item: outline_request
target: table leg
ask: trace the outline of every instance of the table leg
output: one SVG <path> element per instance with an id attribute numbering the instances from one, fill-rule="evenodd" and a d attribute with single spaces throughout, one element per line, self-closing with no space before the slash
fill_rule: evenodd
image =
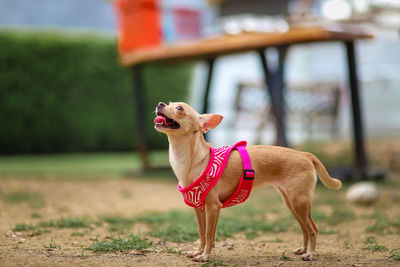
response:
<path id="1" fill-rule="evenodd" d="M 355 162 L 355 167 L 357 171 L 361 176 L 365 176 L 367 171 L 367 158 L 365 150 L 364 141 L 364 135 L 361 108 L 359 88 L 358 78 L 357 74 L 356 57 L 354 45 L 354 41 L 345 42 L 347 55 L 348 72 L 348 76 L 350 88 L 352 108 L 354 141 L 356 157 Z"/>
<path id="2" fill-rule="evenodd" d="M 207 79 L 206 84 L 204 95 L 203 103 L 203 107 L 202 112 L 203 114 L 208 112 L 208 106 L 209 94 L 213 72 L 215 58 L 209 58 L 211 59 L 207 59 L 208 69 Z"/>
<path id="3" fill-rule="evenodd" d="M 134 97 L 134 105 L 136 108 L 135 112 L 136 114 L 136 121 L 137 141 L 137 145 L 140 156 L 142 168 L 144 170 L 148 170 L 150 166 L 149 165 L 148 153 L 147 142 L 146 127 L 143 126 L 146 125 L 145 117 L 146 118 L 145 114 L 146 108 L 145 109 L 146 104 L 145 93 L 143 86 L 142 71 L 142 65 L 137 65 L 132 68 L 133 87 Z"/>
<path id="4" fill-rule="evenodd" d="M 272 70 L 267 63 L 267 58 L 265 54 L 265 50 L 259 50 L 259 56 L 261 61 L 269 95 L 270 95 L 271 103 L 272 110 L 275 118 L 276 130 L 276 144 L 280 146 L 288 147 L 289 146 L 286 134 L 286 123 L 285 118 L 284 97 L 283 98 L 284 91 L 284 68 L 285 58 L 288 46 L 277 46 L 278 54 L 278 63 L 276 68 Z"/>

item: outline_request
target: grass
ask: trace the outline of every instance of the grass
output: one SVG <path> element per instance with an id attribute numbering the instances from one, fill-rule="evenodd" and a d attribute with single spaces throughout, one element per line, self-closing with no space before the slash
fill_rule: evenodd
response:
<path id="1" fill-rule="evenodd" d="M 222 238 L 232 237 L 237 232 L 244 232 L 246 239 L 252 239 L 264 233 L 278 233 L 286 231 L 292 226 L 295 220 L 287 211 L 286 209 L 282 212 L 273 220 L 267 219 L 265 209 L 258 208 L 254 208 L 249 200 L 249 205 L 240 205 L 232 208 L 226 211 L 224 210 L 219 222 L 217 235 Z M 268 196 L 269 200 L 277 199 L 280 203 L 277 205 L 281 205 L 281 200 L 279 194 L 274 194 L 273 196 Z M 263 201 L 267 196 L 262 196 Z"/>
<path id="2" fill-rule="evenodd" d="M 171 211 L 164 213 L 150 213 L 137 218 L 137 222 L 147 223 L 151 229 L 148 233 L 152 237 L 162 238 L 167 241 L 174 242 L 183 242 L 194 241 L 198 239 L 198 232 L 194 214 L 191 212 Z M 261 216 L 257 216 L 253 215 L 249 217 L 243 216 L 239 213 L 243 210 L 238 208 L 234 214 L 226 215 L 222 214 L 218 223 L 217 234 L 217 240 L 223 240 L 229 237 L 234 237 L 235 234 L 240 233 L 244 233 L 247 239 L 252 239 L 258 236 L 262 233 L 278 233 L 286 231 L 292 225 L 293 220 L 289 218 L 280 218 L 273 221 L 267 220 Z"/>
<path id="3" fill-rule="evenodd" d="M 289 257 L 284 253 L 287 251 L 284 251 L 280 257 L 280 260 L 285 261 L 292 261 L 293 259 Z"/>
<path id="4" fill-rule="evenodd" d="M 322 185 L 323 184 L 317 183 L 316 193 L 313 201 L 313 205 L 314 209 L 316 208 L 320 210 L 324 208 L 320 206 L 330 206 L 334 208 L 339 208 L 337 209 L 343 208 L 346 204 L 345 198 L 339 197 L 338 196 L 340 195 L 340 191 L 345 191 L 346 184 L 343 184 L 343 187 L 339 192 L 334 190 L 329 189 Z"/>
<path id="5" fill-rule="evenodd" d="M 347 249 L 353 249 L 353 246 L 351 242 L 346 240 L 345 242 L 344 240 L 344 248 Z"/>
<path id="6" fill-rule="evenodd" d="M 392 259 L 396 261 L 400 261 L 400 248 L 396 248 L 398 249 L 394 249 L 390 251 L 390 255 L 386 258 L 391 259 Z"/>
<path id="7" fill-rule="evenodd" d="M 160 229 L 154 228 L 148 232 L 149 235 L 155 237 L 165 239 L 166 241 L 175 242 L 181 243 L 190 241 L 192 242 L 199 238 L 198 237 L 197 227 L 195 224 L 191 225 L 183 225 L 185 224 L 173 225 L 171 224 L 167 226 Z"/>
<path id="8" fill-rule="evenodd" d="M 392 220 L 387 217 L 382 211 L 376 211 L 372 216 L 373 220 L 374 218 L 375 220 L 374 224 L 366 228 L 366 232 L 369 233 L 376 233 L 381 235 L 388 234 L 400 234 L 400 218 L 399 218 Z"/>
<path id="9" fill-rule="evenodd" d="M 130 229 L 135 222 L 137 220 L 134 218 L 127 218 L 119 216 L 113 215 L 114 216 L 108 215 L 110 216 L 105 216 L 101 219 L 108 224 L 108 227 L 109 231 L 113 232 L 117 232 L 122 233 Z"/>
<path id="10" fill-rule="evenodd" d="M 43 233 L 48 232 L 49 228 L 58 229 L 79 229 L 84 228 L 91 229 L 94 225 L 101 226 L 105 224 L 110 232 L 126 233 L 136 222 L 149 224 L 150 230 L 147 234 L 154 237 L 166 239 L 166 241 L 179 242 L 195 241 L 198 237 L 197 227 L 194 216 L 192 213 L 178 211 L 173 211 L 165 213 L 148 213 L 138 217 L 133 218 L 129 218 L 113 215 L 103 216 L 96 221 L 88 218 L 80 217 L 62 218 L 54 220 L 42 221 L 35 224 L 18 223 L 13 229 L 13 231 L 31 231 L 31 235 L 37 235 Z"/>
<path id="11" fill-rule="evenodd" d="M 198 239 L 197 225 L 193 213 L 178 211 L 172 211 L 164 213 L 148 213 L 137 218 L 138 223 L 139 222 L 148 224 L 150 227 L 149 235 L 154 237 L 161 238 L 167 241 L 174 242 L 183 242 L 194 241 Z"/>
<path id="12" fill-rule="evenodd" d="M 32 213 L 31 214 L 31 218 L 36 219 L 41 219 L 42 217 L 42 215 L 40 213 L 34 212 Z"/>
<path id="13" fill-rule="evenodd" d="M 27 223 L 19 223 L 21 224 L 17 224 L 12 230 L 18 232 L 24 232 L 31 231 L 30 236 L 36 236 L 40 235 L 44 233 L 48 233 L 50 232 L 48 229 L 39 227 L 40 226 L 25 224 Z"/>
<path id="14" fill-rule="evenodd" d="M 37 209 L 42 207 L 45 206 L 45 202 L 42 196 L 36 192 L 32 192 L 20 191 L 21 192 L 4 193 L 0 193 L 0 196 L 3 201 L 8 204 L 12 204 L 27 203 L 33 208 Z"/>
<path id="15" fill-rule="evenodd" d="M 58 229 L 69 228 L 73 229 L 80 228 L 90 228 L 91 224 L 89 220 L 85 218 L 75 217 L 71 217 L 73 218 L 61 218 L 56 220 L 42 221 L 37 224 L 37 227 L 44 228 L 60 228 Z"/>
<path id="16" fill-rule="evenodd" d="M 321 229 L 320 228 L 318 233 L 322 235 L 329 235 L 336 234 L 339 232 L 331 228 L 327 228 L 325 227 Z"/>
<path id="17" fill-rule="evenodd" d="M 130 218 L 114 215 L 102 216 L 96 224 L 102 225 L 105 224 L 110 232 L 117 232 L 121 234 L 127 233 L 135 223 L 143 223 L 147 225 L 149 229 L 146 235 L 153 237 L 162 239 L 169 242 L 175 242 L 179 243 L 196 241 L 198 238 L 197 224 L 193 212 L 188 212 L 174 210 L 162 213 L 146 213 L 140 216 L 134 218 Z M 229 237 L 233 237 L 239 233 L 243 233 L 247 239 L 252 239 L 263 233 L 278 233 L 287 231 L 295 220 L 287 217 L 280 217 L 273 221 L 264 219 L 264 213 L 260 213 L 256 215 L 255 211 L 250 212 L 243 209 L 237 209 L 232 213 L 227 213 L 230 215 L 221 215 L 218 225 L 217 232 L 217 240 L 223 240 Z M 58 222 L 51 222 L 43 223 L 37 226 L 46 227 L 56 227 Z M 30 226 L 25 226 L 28 231 Z M 80 226 L 83 227 L 88 226 L 85 224 Z M 245 211 L 246 215 L 240 214 Z"/>
<path id="18" fill-rule="evenodd" d="M 38 229 L 34 231 L 29 235 L 32 236 L 37 236 L 41 235 L 45 233 L 49 233 L 51 231 L 47 229 Z"/>
<path id="19" fill-rule="evenodd" d="M 314 221 L 317 222 L 321 221 L 325 221 L 328 216 L 327 217 L 326 213 L 318 209 L 315 209 L 315 208 L 311 210 L 311 214 Z"/>
<path id="20" fill-rule="evenodd" d="M 215 259 L 210 259 L 209 262 L 205 263 L 200 266 L 204 267 L 219 266 L 229 266 L 223 262 L 223 261 Z"/>
<path id="21" fill-rule="evenodd" d="M 111 233 L 116 231 L 121 234 L 129 232 L 130 228 L 136 223 L 144 223 L 150 228 L 146 235 L 167 241 L 180 243 L 187 242 L 192 242 L 198 239 L 198 232 L 194 214 L 192 212 L 174 211 L 160 213 L 147 213 L 135 218 L 129 218 L 115 215 L 111 215 L 100 217 L 97 221 L 79 217 L 66 218 L 62 218 L 55 220 L 41 221 L 36 224 L 18 224 L 14 227 L 13 231 L 31 231 L 31 235 L 38 235 L 42 233 L 48 232 L 50 228 L 61 229 L 67 228 L 72 229 L 77 229 L 84 228 L 91 229 L 94 224 L 101 226 L 105 225 Z M 294 221 L 294 220 L 286 217 L 282 217 L 272 221 L 265 219 L 263 213 L 257 214 L 254 212 L 245 211 L 246 215 L 240 215 L 246 209 L 236 209 L 236 211 L 228 215 L 221 215 L 217 232 L 217 240 L 223 240 L 239 233 L 243 233 L 247 239 L 252 239 L 263 233 L 278 233 L 287 231 Z M 110 246 L 118 241 L 122 243 L 122 239 L 114 239 L 114 243 L 107 241 L 103 241 Z M 86 233 L 75 232 L 70 235 L 75 236 L 82 236 Z M 278 239 L 274 242 L 282 242 L 282 240 Z M 100 246 L 104 243 L 95 243 Z"/>
<path id="22" fill-rule="evenodd" d="M 137 219 L 138 222 L 150 224 L 163 224 L 171 222 L 176 223 L 182 222 L 183 223 L 190 223 L 195 222 L 194 214 L 191 212 L 185 212 L 177 210 L 172 210 L 172 211 L 161 213 L 156 212 L 152 212 L 146 213 L 141 216 L 140 215 Z"/>
<path id="23" fill-rule="evenodd" d="M 110 232 L 117 232 L 121 234 L 129 232 L 130 228 L 136 223 L 144 223 L 149 227 L 149 231 L 145 234 L 168 241 L 181 243 L 186 242 L 192 242 L 198 239 L 198 232 L 194 214 L 192 212 L 174 211 L 175 210 L 163 213 L 147 213 L 135 218 L 130 218 L 114 215 L 103 216 L 96 221 L 86 218 L 80 217 L 62 218 L 54 220 L 40 221 L 35 224 L 18 224 L 14 227 L 13 231 L 31 231 L 31 235 L 38 235 L 49 231 L 49 229 L 79 229 L 84 228 L 91 229 L 94 224 L 101 226 L 106 225 Z M 257 216 L 254 214 L 249 217 L 240 215 L 241 209 L 237 209 L 235 213 L 228 215 L 221 215 L 219 222 L 217 233 L 217 240 L 223 240 L 229 237 L 234 237 L 234 234 L 243 233 L 247 239 L 252 239 L 264 233 L 278 233 L 287 231 L 295 220 L 287 217 L 281 217 L 274 220 L 266 220 L 262 213 Z"/>
<path id="24" fill-rule="evenodd" d="M 61 247 L 55 244 L 52 236 L 49 244 L 50 245 L 44 245 L 44 248 L 49 249 L 47 250 L 61 249 Z"/>
<path id="25" fill-rule="evenodd" d="M 86 218 L 74 217 L 69 218 L 62 218 L 55 220 L 41 221 L 36 224 L 32 224 L 20 223 L 16 225 L 13 229 L 13 231 L 23 232 L 24 231 L 31 231 L 30 235 L 33 236 L 39 235 L 50 232 L 49 228 L 63 229 L 67 228 L 70 229 L 87 228 L 91 228 L 92 223 L 93 222 Z"/>
<path id="26" fill-rule="evenodd" d="M 38 235 L 42 233 L 48 232 L 50 228 L 61 229 L 67 228 L 72 229 L 88 228 L 90 230 L 94 223 L 100 226 L 105 224 L 110 232 L 127 233 L 135 223 L 144 223 L 150 228 L 146 235 L 165 240 L 165 241 L 182 243 L 185 242 L 192 242 L 198 239 L 198 232 L 194 214 L 190 212 L 176 211 L 172 211 L 163 213 L 147 213 L 135 218 L 130 218 L 114 215 L 103 216 L 96 221 L 81 217 L 63 218 L 55 220 L 41 221 L 36 224 L 18 224 L 14 227 L 13 231 L 31 231 L 31 235 Z M 217 240 L 223 240 L 229 237 L 234 237 L 234 234 L 243 233 L 247 239 L 252 239 L 263 233 L 278 233 L 286 231 L 293 224 L 293 219 L 287 218 L 279 218 L 273 221 L 264 219 L 262 214 L 257 216 L 253 214 L 249 217 L 240 215 L 241 209 L 237 209 L 236 213 L 228 215 L 221 215 L 218 226 L 217 235 Z M 75 232 L 73 235 L 80 235 Z"/>
<path id="27" fill-rule="evenodd" d="M 376 233 L 381 235 L 391 233 L 390 226 L 390 221 L 388 217 L 382 212 L 378 211 L 379 212 L 375 212 L 373 216 L 371 217 L 375 219 L 375 220 L 374 224 L 366 228 L 366 232 L 369 233 Z"/>
<path id="28" fill-rule="evenodd" d="M 335 208 L 330 216 L 326 219 L 327 223 L 331 225 L 336 225 L 345 222 L 354 220 L 357 218 L 355 213 L 352 210 L 344 208 Z"/>
<path id="29" fill-rule="evenodd" d="M 29 225 L 25 223 L 20 223 L 16 225 L 13 229 L 13 231 L 21 232 L 22 231 L 28 231 L 35 230 L 35 227 L 33 225 Z"/>
<path id="30" fill-rule="evenodd" d="M 71 234 L 72 238 L 74 236 L 82 237 L 85 236 L 88 232 L 85 231 L 85 232 L 74 231 L 76 232 L 72 232 Z"/>
<path id="31" fill-rule="evenodd" d="M 126 239 L 120 238 L 110 238 L 109 240 L 105 240 L 100 242 L 96 241 L 87 249 L 97 253 L 118 252 L 125 252 L 133 250 L 141 250 L 149 248 L 151 244 L 147 242 L 147 240 L 143 238 L 139 235 L 129 235 Z"/>
<path id="32" fill-rule="evenodd" d="M 167 251 L 165 252 L 169 253 L 182 255 L 183 254 L 182 250 L 181 250 L 174 248 L 167 248 L 163 251 Z"/>
<path id="33" fill-rule="evenodd" d="M 13 178 L 38 176 L 49 174 L 68 175 L 73 174 L 77 174 L 76 178 L 89 178 L 94 175 L 103 174 L 120 176 L 135 170 L 140 170 L 140 160 L 138 154 L 129 152 L 123 153 L 90 153 L 74 154 L 32 155 L 0 156 L 0 177 L 6 177 L 11 175 Z M 168 151 L 155 151 L 150 154 L 150 159 L 155 166 L 164 166 L 168 165 Z"/>
<path id="34" fill-rule="evenodd" d="M 378 251 L 382 252 L 387 251 L 388 251 L 388 248 L 386 246 L 380 245 L 377 242 L 375 237 L 369 236 L 364 242 L 364 246 L 361 248 L 364 250 L 369 250 L 373 252 Z"/>

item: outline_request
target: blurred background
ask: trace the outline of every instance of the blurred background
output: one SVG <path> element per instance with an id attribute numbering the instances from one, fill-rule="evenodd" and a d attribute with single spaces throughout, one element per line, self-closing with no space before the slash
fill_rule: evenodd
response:
<path id="1" fill-rule="evenodd" d="M 200 111 L 206 70 L 203 62 L 151 63 L 144 65 L 144 77 L 146 104 L 145 114 L 148 125 L 138 125 L 136 120 L 130 70 L 118 64 L 118 54 L 151 46 L 216 36 L 221 33 L 234 34 L 245 31 L 285 31 L 292 25 L 328 25 L 335 23 L 361 26 L 374 34 L 374 40 L 357 40 L 357 50 L 364 122 L 371 159 L 381 167 L 399 168 L 400 104 L 400 48 L 399 43 L 400 15 L 400 2 L 396 0 L 317 0 L 253 1 L 246 3 L 237 0 L 219 1 L 140 0 L 136 1 L 112 1 L 90 0 L 85 1 L 43 0 L 38 1 L 0 0 L 0 79 L 0 154 L 8 155 L 56 154 L 94 152 L 131 152 L 137 149 L 135 128 L 146 127 L 150 150 L 165 150 L 167 146 L 166 138 L 153 130 L 151 123 L 153 107 L 160 101 L 187 101 Z M 287 93 L 285 97 L 288 120 L 288 138 L 293 146 L 322 154 L 331 152 L 332 162 L 352 162 L 351 141 L 352 132 L 344 48 L 340 43 L 294 45 L 288 52 L 286 68 Z M 224 114 L 224 122 L 207 137 L 214 145 L 226 145 L 245 138 L 250 143 L 274 144 L 275 133 L 269 100 L 259 61 L 254 53 L 243 53 L 219 58 L 216 62 L 211 89 L 209 111 Z M 142 25 L 126 24 L 130 17 L 147 10 L 154 11 L 157 17 L 157 23 Z M 276 51 L 266 51 L 270 59 L 276 57 Z M 137 33 L 141 34 L 139 39 L 132 38 Z M 322 147 L 328 147 L 327 151 L 320 151 Z"/>
<path id="2" fill-rule="evenodd" d="M 400 0 L 85 0 L 0 0 L 0 232 L 0 265 L 9 266 L 20 264 L 53 265 L 115 265 L 145 262 L 151 265 L 187 265 L 192 263 L 181 255 L 198 239 L 194 218 L 176 190 L 176 180 L 169 168 L 143 172 L 143 160 L 140 156 L 139 129 L 145 129 L 151 167 L 168 167 L 168 138 L 153 129 L 154 109 L 159 101 L 186 101 L 201 112 L 208 69 L 205 62 L 194 60 L 144 63 L 142 69 L 144 106 L 138 115 L 132 70 L 121 64 L 121 55 L 197 40 L 250 32 L 284 33 L 293 27 L 320 25 L 330 27 L 341 25 L 362 29 L 374 35 L 374 39 L 356 40 L 356 49 L 365 139 L 369 165 L 384 170 L 386 180 L 355 187 L 349 182 L 338 192 L 317 185 L 312 215 L 320 227 L 319 250 L 322 264 L 362 266 L 369 263 L 379 266 L 394 266 L 400 259 L 400 71 Z M 285 70 L 285 104 L 288 140 L 292 147 L 316 154 L 329 169 L 354 165 L 351 101 L 348 85 L 345 46 L 337 42 L 292 45 L 288 51 Z M 216 259 L 211 265 L 281 265 L 284 260 L 301 260 L 288 252 L 300 244 L 301 236 L 297 223 L 274 190 L 265 187 L 254 189 L 254 196 L 245 204 L 223 212 L 217 236 Z M 209 99 L 209 112 L 222 114 L 224 119 L 220 126 L 209 133 L 206 138 L 216 146 L 232 144 L 239 140 L 248 140 L 249 144 L 274 144 L 276 129 L 262 69 L 257 53 L 250 52 L 219 57 L 215 62 Z M 271 62 L 277 62 L 277 50 L 269 49 L 265 52 Z M 126 252 L 112 258 L 90 252 Z"/>

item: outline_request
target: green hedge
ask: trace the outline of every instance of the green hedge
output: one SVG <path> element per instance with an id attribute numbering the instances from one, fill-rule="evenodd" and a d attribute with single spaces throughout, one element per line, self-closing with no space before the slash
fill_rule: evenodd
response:
<path id="1" fill-rule="evenodd" d="M 131 78 L 129 70 L 120 66 L 117 61 L 116 44 L 114 39 L 41 32 L 22 32 L 0 31 L 0 154 L 21 153 L 45 153 L 95 151 L 114 151 L 131 150 L 135 148 L 135 127 L 143 127 L 136 124 Z M 167 141 L 152 128 L 153 110 L 158 101 L 184 101 L 187 95 L 187 90 L 192 64 L 165 64 L 157 63 L 144 66 L 147 107 L 145 111 L 150 148 L 157 149 L 167 148 Z"/>

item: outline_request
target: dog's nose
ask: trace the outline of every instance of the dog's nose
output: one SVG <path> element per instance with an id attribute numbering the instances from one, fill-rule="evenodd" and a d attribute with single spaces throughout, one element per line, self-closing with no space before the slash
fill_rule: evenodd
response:
<path id="1" fill-rule="evenodd" d="M 166 106 L 167 105 L 163 102 L 159 102 L 157 106 L 157 108 L 162 108 Z"/>

